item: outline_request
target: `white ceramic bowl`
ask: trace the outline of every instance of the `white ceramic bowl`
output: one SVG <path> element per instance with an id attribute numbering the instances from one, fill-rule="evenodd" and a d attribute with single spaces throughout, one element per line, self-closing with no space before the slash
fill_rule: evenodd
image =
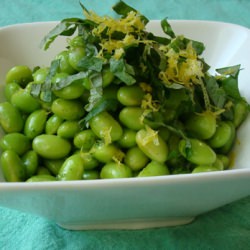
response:
<path id="1" fill-rule="evenodd" d="M 238 136 L 238 142 L 235 149 L 236 158 L 234 168 L 226 171 L 194 174 L 184 174 L 168 176 L 124 179 L 34 183 L 5 183 L 0 172 L 0 206 L 11 208 L 45 217 L 54 221 L 64 228 L 77 230 L 84 229 L 134 229 L 185 224 L 190 222 L 197 216 L 201 214 L 250 195 L 250 118 L 241 126 Z M 172 27 L 177 34 L 182 34 L 205 43 L 206 49 L 204 56 L 207 62 L 215 68 L 239 64 L 245 69 L 240 72 L 240 91 L 250 101 L 249 77 L 250 73 L 250 30 L 240 26 L 224 23 L 200 21 L 171 21 Z M 43 37 L 57 23 L 53 22 L 14 25 L 0 29 L 0 81 L 3 85 L 6 72 L 10 67 L 19 64 L 26 64 L 30 66 L 43 65 L 48 65 L 56 53 L 64 49 L 65 43 L 63 39 L 58 39 L 48 51 L 44 52 L 38 48 L 40 42 Z M 156 34 L 162 34 L 158 21 L 152 21 L 147 27 Z M 3 97 L 1 92 L 1 101 Z"/>

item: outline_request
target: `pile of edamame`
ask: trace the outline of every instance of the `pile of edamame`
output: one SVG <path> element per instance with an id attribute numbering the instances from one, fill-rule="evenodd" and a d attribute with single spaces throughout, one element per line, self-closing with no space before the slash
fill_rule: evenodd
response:
<path id="1" fill-rule="evenodd" d="M 5 100 L 0 105 L 0 123 L 5 135 L 0 139 L 1 155 L 1 168 L 7 182 L 21 182 L 83 180 L 156 176 L 174 174 L 186 174 L 229 169 L 230 161 L 230 153 L 237 135 L 237 129 L 246 118 L 249 111 L 249 106 L 246 100 L 242 98 L 237 88 L 240 66 L 218 69 L 219 76 L 211 76 L 208 72 L 208 66 L 200 56 L 203 50 L 203 44 L 180 36 L 176 36 L 165 19 L 161 24 L 168 38 L 158 38 L 144 29 L 148 19 L 121 1 L 113 8 L 121 17 L 117 19 L 102 17 L 83 8 L 87 19 L 65 19 L 47 35 L 44 44 L 47 49 L 52 41 L 59 35 L 71 36 L 68 40 L 68 47 L 53 58 L 50 66 L 31 68 L 26 65 L 16 65 L 7 72 L 4 90 Z"/>

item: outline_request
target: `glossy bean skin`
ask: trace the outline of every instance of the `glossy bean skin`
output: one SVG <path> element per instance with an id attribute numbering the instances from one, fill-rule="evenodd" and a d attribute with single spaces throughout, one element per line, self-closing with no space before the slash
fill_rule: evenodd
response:
<path id="1" fill-rule="evenodd" d="M 122 124 L 127 128 L 134 130 L 139 130 L 145 127 L 142 121 L 142 118 L 144 111 L 142 108 L 138 107 L 125 107 L 120 111 L 119 115 L 119 119 Z"/>
<path id="2" fill-rule="evenodd" d="M 84 171 L 83 161 L 80 154 L 76 154 L 69 156 L 65 161 L 59 171 L 58 176 L 57 174 L 57 179 L 61 181 L 76 180 L 81 180 L 83 175 Z"/>
<path id="3" fill-rule="evenodd" d="M 72 68 L 73 68 L 78 71 L 82 70 L 81 69 L 78 64 L 79 64 L 80 60 L 84 57 L 86 53 L 85 52 L 85 48 L 81 47 L 73 47 L 71 48 L 70 48 L 68 56 L 68 61 Z"/>
<path id="4" fill-rule="evenodd" d="M 73 143 L 75 147 L 84 150 L 89 150 L 93 146 L 95 142 L 97 137 L 91 129 L 87 129 L 79 132 L 74 136 Z"/>
<path id="5" fill-rule="evenodd" d="M 60 137 L 55 135 L 41 134 L 34 138 L 32 142 L 32 146 L 34 151 L 39 155 L 47 159 L 60 159 L 67 156 L 71 150 L 71 146 L 70 142 Z"/>
<path id="6" fill-rule="evenodd" d="M 92 180 L 99 179 L 100 177 L 99 171 L 95 170 L 84 170 L 83 176 L 83 180 Z"/>
<path id="7" fill-rule="evenodd" d="M 216 130 L 215 134 L 209 139 L 208 144 L 213 148 L 219 148 L 224 146 L 230 139 L 233 132 L 231 127 L 228 122 L 222 122 L 224 121 L 220 122 L 219 122 L 217 127 Z"/>
<path id="8" fill-rule="evenodd" d="M 201 165 L 196 167 L 195 167 L 192 172 L 193 174 L 197 173 L 208 172 L 214 171 L 218 171 L 218 168 L 215 167 L 210 165 Z"/>
<path id="9" fill-rule="evenodd" d="M 29 138 L 23 134 L 21 133 L 13 132 L 15 133 L 9 133 L 4 135 L 0 140 L 0 146 L 2 150 L 11 150 L 15 151 L 18 155 L 22 155 L 28 151 L 30 148 L 31 150 L 31 142 Z"/>
<path id="10" fill-rule="evenodd" d="M 189 139 L 189 142 L 185 141 L 187 140 L 182 139 L 179 144 L 179 150 L 180 152 L 188 161 L 193 163 L 197 165 L 212 165 L 216 160 L 216 153 L 205 143 L 197 139 Z M 190 144 L 190 145 L 187 144 L 191 143 Z"/>
<path id="11" fill-rule="evenodd" d="M 66 139 L 70 139 L 74 138 L 75 134 L 79 132 L 80 131 L 79 122 L 75 120 L 67 120 L 69 121 L 65 121 L 58 127 L 57 134 L 59 136 Z"/>
<path id="12" fill-rule="evenodd" d="M 124 163 L 134 171 L 136 171 L 140 170 L 145 167 L 149 160 L 149 158 L 136 146 L 131 148 L 127 151 L 124 159 Z"/>
<path id="13" fill-rule="evenodd" d="M 107 142 L 112 143 L 110 142 L 116 141 L 120 139 L 123 133 L 123 130 L 121 126 L 108 112 L 104 111 L 92 118 L 89 122 L 90 127 L 95 134 L 98 138 L 103 139 Z"/>
<path id="14" fill-rule="evenodd" d="M 64 158 L 60 159 L 53 160 L 49 159 L 44 159 L 43 162 L 45 166 L 49 171 L 51 173 L 55 176 L 58 175 L 59 171 L 65 160 Z"/>
<path id="15" fill-rule="evenodd" d="M 122 137 L 116 142 L 123 148 L 130 148 L 136 146 L 136 131 L 134 130 L 129 129 L 125 128 L 124 130 L 123 128 L 123 132 Z"/>
<path id="16" fill-rule="evenodd" d="M 25 122 L 24 129 L 24 134 L 30 139 L 32 139 L 41 134 L 44 132 L 47 120 L 48 112 L 42 108 L 31 113 L 27 118 Z"/>
<path id="17" fill-rule="evenodd" d="M 136 85 L 131 85 L 133 86 L 126 86 L 120 87 L 117 93 L 117 98 L 119 102 L 125 106 L 140 106 L 143 99 L 145 93 L 144 92 L 140 87 Z"/>
<path id="18" fill-rule="evenodd" d="M 33 79 L 34 83 L 38 84 L 42 84 L 44 83 L 47 76 L 49 72 L 49 68 L 47 67 L 42 67 L 44 68 L 40 68 L 36 70 L 33 74 Z"/>
<path id="19" fill-rule="evenodd" d="M 87 152 L 88 153 L 81 152 L 81 156 L 83 161 L 85 171 L 86 170 L 92 170 L 98 167 L 100 163 L 92 154 Z"/>
<path id="20" fill-rule="evenodd" d="M 36 173 L 38 169 L 39 158 L 37 153 L 35 151 L 31 150 L 29 150 L 23 155 L 21 159 L 23 164 L 25 168 L 26 173 L 26 177 L 29 178 L 36 174 Z"/>
<path id="21" fill-rule="evenodd" d="M 56 177 L 53 176 L 48 174 L 44 174 L 40 175 L 35 175 L 26 180 L 26 182 L 44 182 L 53 181 L 57 181 Z"/>
<path id="22" fill-rule="evenodd" d="M 91 152 L 96 159 L 100 162 L 106 163 L 111 161 L 114 159 L 116 159 L 121 160 L 119 159 L 123 156 L 123 152 L 114 144 L 106 144 L 102 142 L 99 142 L 95 144 L 91 150 Z"/>
<path id="23" fill-rule="evenodd" d="M 79 80 L 72 82 L 70 85 L 58 90 L 53 90 L 53 93 L 58 97 L 69 100 L 79 98 L 83 93 L 85 88 L 84 87 L 81 81 L 82 80 Z M 52 78 L 53 82 L 51 83 L 55 84 L 59 82 L 68 76 L 68 74 L 64 73 L 58 73 Z"/>
<path id="24" fill-rule="evenodd" d="M 1 165 L 3 173 L 4 176 L 6 181 L 11 182 L 20 182 L 24 181 L 26 177 L 25 168 L 20 158 L 17 153 L 16 153 L 12 150 L 7 150 L 3 152 L 1 156 Z"/>
<path id="25" fill-rule="evenodd" d="M 63 119 L 68 120 L 75 120 L 79 119 L 84 115 L 85 111 L 83 106 L 81 102 L 77 100 L 68 100 L 60 98 L 57 98 L 57 99 L 53 101 L 51 108 L 52 112 Z"/>
<path id="26" fill-rule="evenodd" d="M 57 115 L 53 114 L 46 122 L 45 129 L 45 133 L 48 134 L 56 134 L 59 127 L 63 122 L 65 120 Z"/>
<path id="27" fill-rule="evenodd" d="M 36 110 L 42 107 L 39 101 L 32 96 L 30 95 L 29 91 L 24 89 L 20 89 L 13 94 L 11 98 L 11 103 L 16 107 L 23 112 L 27 113 L 31 113 Z"/>
<path id="28" fill-rule="evenodd" d="M 151 130 L 142 129 L 137 132 L 136 137 L 136 141 L 138 146 L 142 151 L 146 155 L 152 160 L 154 160 L 160 162 L 164 162 L 167 160 L 168 156 L 168 147 L 164 140 L 155 132 L 156 131 Z"/>
<path id="29" fill-rule="evenodd" d="M 6 82 L 7 84 L 13 82 L 15 82 L 19 84 L 19 85 L 24 87 L 28 83 L 31 81 L 32 81 L 32 72 L 30 68 L 28 66 L 24 65 L 18 65 L 13 67 L 7 72 L 6 77 Z"/>
<path id="30" fill-rule="evenodd" d="M 102 168 L 100 174 L 100 178 L 103 179 L 121 178 L 127 178 L 132 177 L 132 172 L 130 168 L 124 164 L 115 162 L 107 162 Z"/>
<path id="31" fill-rule="evenodd" d="M 198 113 L 191 115 L 185 123 L 185 127 L 190 134 L 198 139 L 202 139 L 203 140 L 211 138 L 214 134 L 216 130 L 216 116 L 212 113 L 209 111 L 205 111 L 207 112 L 199 113 Z"/>
<path id="32" fill-rule="evenodd" d="M 1 103 L 0 104 L 0 123 L 3 129 L 6 133 L 19 132 L 21 132 L 23 128 L 24 124 L 24 120 L 20 113 L 18 109 L 14 107 L 11 103 L 7 102 L 3 102 Z"/>
<path id="33" fill-rule="evenodd" d="M 21 89 L 20 85 L 15 82 L 11 82 L 11 83 L 6 84 L 4 88 L 4 93 L 6 100 L 10 102 L 11 100 L 11 98 L 13 94 Z"/>
<path id="34" fill-rule="evenodd" d="M 241 100 L 237 102 L 234 106 L 234 114 L 233 123 L 236 128 L 238 128 L 241 124 L 246 118 L 249 112 L 249 106 L 247 102 L 243 100 Z"/>
<path id="35" fill-rule="evenodd" d="M 55 59 L 59 59 L 60 61 L 59 68 L 59 72 L 63 72 L 71 75 L 71 74 L 75 73 L 76 70 L 70 65 L 69 60 L 69 51 L 67 50 L 65 50 L 61 52 L 55 57 Z"/>
<path id="36" fill-rule="evenodd" d="M 169 171 L 167 167 L 164 163 L 161 163 L 156 161 L 152 161 L 146 165 L 145 168 L 144 168 L 139 172 L 138 177 L 147 177 L 154 176 L 169 175 Z"/>

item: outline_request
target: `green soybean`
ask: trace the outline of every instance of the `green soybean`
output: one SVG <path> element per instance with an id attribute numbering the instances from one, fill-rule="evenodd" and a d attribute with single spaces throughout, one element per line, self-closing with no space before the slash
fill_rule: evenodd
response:
<path id="1" fill-rule="evenodd" d="M 136 131 L 134 130 L 129 129 L 125 128 L 124 130 L 123 128 L 123 132 L 122 137 L 116 142 L 123 148 L 130 148 L 136 146 Z"/>
<path id="2" fill-rule="evenodd" d="M 79 132 L 80 130 L 79 122 L 76 120 L 67 120 L 69 121 L 65 121 L 58 127 L 57 134 L 59 136 L 66 139 L 70 139 L 74 138 L 75 134 Z"/>
<path id="3" fill-rule="evenodd" d="M 234 115 L 233 122 L 235 127 L 238 128 L 241 124 L 246 118 L 248 114 L 249 110 L 249 105 L 245 100 L 241 100 L 239 101 L 235 104 L 233 110 L 234 108 Z"/>
<path id="4" fill-rule="evenodd" d="M 49 72 L 49 68 L 47 67 L 42 67 L 44 68 L 40 68 L 36 70 L 33 74 L 33 79 L 34 83 L 38 84 L 42 84 L 44 83 Z"/>
<path id="5" fill-rule="evenodd" d="M 80 65 L 79 64 L 81 59 L 85 56 L 86 52 L 85 53 L 85 48 L 81 47 L 73 47 L 69 49 L 68 59 L 69 63 L 71 66 L 73 68 L 78 71 L 82 70 L 81 69 Z"/>
<path id="6" fill-rule="evenodd" d="M 114 144 L 106 144 L 103 142 L 97 142 L 93 147 L 91 150 L 91 152 L 96 159 L 101 162 L 106 163 L 113 160 L 113 159 L 117 159 L 120 160 L 123 156 L 123 152 Z"/>
<path id="7" fill-rule="evenodd" d="M 82 159 L 80 154 L 74 154 L 67 158 L 63 164 L 57 176 L 57 179 L 61 181 L 70 180 L 81 180 L 83 176 L 84 170 L 83 160 Z"/>
<path id="8" fill-rule="evenodd" d="M 32 144 L 33 150 L 41 156 L 47 159 L 59 159 L 67 156 L 69 153 L 71 149 L 71 145 L 69 141 L 60 137 L 55 135 L 41 134 L 34 138 Z"/>
<path id="9" fill-rule="evenodd" d="M 56 177 L 52 176 L 48 174 L 44 174 L 40 175 L 35 175 L 26 180 L 26 182 L 42 182 L 55 181 L 57 180 Z"/>
<path id="10" fill-rule="evenodd" d="M 224 146 L 230 139 L 233 132 L 231 127 L 228 122 L 223 122 L 223 121 L 218 123 L 215 134 L 209 139 L 208 144 L 213 148 L 219 148 Z"/>
<path id="11" fill-rule="evenodd" d="M 29 138 L 25 135 L 21 133 L 13 132 L 15 133 L 9 133 L 4 135 L 0 140 L 0 146 L 2 150 L 7 150 L 7 149 L 15 151 L 18 155 L 22 155 L 28 151 L 30 148 L 31 150 L 31 142 Z"/>
<path id="12" fill-rule="evenodd" d="M 60 61 L 59 68 L 59 72 L 63 72 L 71 75 L 71 74 L 75 73 L 76 70 L 70 65 L 69 60 L 69 51 L 67 50 L 65 50 L 61 52 L 55 57 L 55 59 L 59 59 Z"/>
<path id="13" fill-rule="evenodd" d="M 24 129 L 24 134 L 30 139 L 32 139 L 41 134 L 44 132 L 46 124 L 48 113 L 47 111 L 43 109 L 39 109 L 31 113 L 27 118 L 25 122 Z"/>
<path id="14" fill-rule="evenodd" d="M 24 65 L 18 65 L 13 67 L 7 72 L 6 77 L 6 83 L 16 82 L 17 83 L 21 86 L 27 86 L 25 85 L 31 81 L 32 81 L 32 72 L 30 68 L 28 66 Z"/>
<path id="15" fill-rule="evenodd" d="M 29 91 L 25 89 L 20 89 L 13 94 L 11 98 L 11 103 L 20 110 L 26 113 L 31 113 L 36 110 L 42 107 L 41 106 L 41 105 L 38 99 L 37 99 L 32 96 L 31 95 Z"/>
<path id="16" fill-rule="evenodd" d="M 124 160 L 124 163 L 134 171 L 136 171 L 140 170 L 144 167 L 145 167 L 149 160 L 149 158 L 141 151 L 139 147 L 135 146 L 135 147 L 130 148 L 126 153 Z"/>
<path id="17" fill-rule="evenodd" d="M 149 163 L 139 172 L 138 177 L 145 177 L 156 176 L 169 175 L 169 172 L 168 168 L 164 163 L 155 161 L 152 161 Z"/>
<path id="18" fill-rule="evenodd" d="M 145 93 L 144 92 L 140 87 L 136 85 L 131 85 L 133 86 L 126 86 L 120 87 L 117 93 L 117 98 L 119 102 L 125 106 L 140 106 L 143 99 Z"/>
<path id="19" fill-rule="evenodd" d="M 99 179 L 100 177 L 99 171 L 95 170 L 84 170 L 83 177 L 84 180 L 92 180 Z"/>
<path id="20" fill-rule="evenodd" d="M 94 144 L 96 140 L 96 136 L 92 130 L 90 129 L 86 129 L 81 131 L 76 134 L 75 135 L 73 140 L 74 146 L 80 149 L 85 150 L 89 150 Z"/>
<path id="21" fill-rule="evenodd" d="M 11 101 L 11 98 L 14 93 L 21 89 L 20 85 L 15 82 L 11 82 L 11 83 L 6 84 L 4 88 L 4 95 L 7 101 Z"/>
<path id="22" fill-rule="evenodd" d="M 211 138 L 214 134 L 216 130 L 216 117 L 212 112 L 208 111 L 201 113 L 195 113 L 191 115 L 185 123 L 185 127 L 190 134 L 198 139 L 207 139 Z"/>
<path id="23" fill-rule="evenodd" d="M 90 170 L 94 169 L 98 167 L 100 162 L 95 158 L 94 157 L 92 153 L 86 152 L 82 152 L 81 150 L 81 156 L 83 161 L 84 169 L 86 170 Z"/>
<path id="24" fill-rule="evenodd" d="M 189 161 L 197 165 L 212 165 L 216 160 L 216 154 L 212 149 L 212 148 L 202 141 L 197 139 L 187 139 L 189 140 L 182 139 L 179 144 L 179 150 L 182 155 Z"/>
<path id="25" fill-rule="evenodd" d="M 7 102 L 3 102 L 1 103 L 0 104 L 0 123 L 3 129 L 6 133 L 19 132 L 21 132 L 23 128 L 24 124 L 24 120 L 20 113 L 18 109 L 14 107 L 11 103 Z"/>
<path id="26" fill-rule="evenodd" d="M 218 167 L 217 169 L 215 166 L 207 165 L 199 165 L 201 166 L 197 166 L 193 169 L 192 173 L 200 173 L 205 172 L 218 171 Z"/>
<path id="27" fill-rule="evenodd" d="M 142 108 L 138 107 L 125 107 L 120 111 L 119 115 L 119 119 L 122 124 L 123 125 L 128 128 L 134 130 L 139 130 L 145 127 L 142 121 L 142 117 L 144 113 L 144 111 Z"/>
<path id="28" fill-rule="evenodd" d="M 23 164 L 25 168 L 27 178 L 29 178 L 34 175 L 35 175 L 38 169 L 39 158 L 37 153 L 35 151 L 31 150 L 29 150 L 23 155 L 21 159 Z"/>
<path id="29" fill-rule="evenodd" d="M 62 159 L 58 159 L 54 160 L 48 159 L 43 159 L 43 162 L 45 166 L 49 171 L 51 173 L 56 176 L 59 172 L 59 171 L 65 160 L 64 158 Z"/>
<path id="30" fill-rule="evenodd" d="M 102 179 L 119 178 L 125 178 L 132 177 L 132 172 L 130 168 L 126 165 L 122 163 L 112 162 L 108 162 L 110 163 L 106 163 L 102 168 L 100 174 L 100 178 Z"/>
<path id="31" fill-rule="evenodd" d="M 108 143 L 119 140 L 121 137 L 123 133 L 123 130 L 121 126 L 108 112 L 104 111 L 103 111 L 92 118 L 89 122 L 90 127 L 95 134 L 95 135 L 101 139 L 103 139 Z"/>
<path id="32" fill-rule="evenodd" d="M 154 160 L 160 162 L 164 162 L 167 160 L 168 156 L 168 147 L 166 143 L 156 132 L 151 129 L 142 129 L 137 132 L 136 137 L 136 141 L 139 148 L 152 160 Z"/>
<path id="33" fill-rule="evenodd" d="M 62 118 L 57 115 L 53 114 L 46 122 L 45 127 L 45 133 L 48 134 L 56 134 L 59 127 L 62 123 L 64 121 L 63 118 Z"/>
<path id="34" fill-rule="evenodd" d="M 6 181 L 11 182 L 20 182 L 24 181 L 26 177 L 25 168 L 20 158 L 17 153 L 12 150 L 7 150 L 3 152 L 1 156 L 1 165 L 4 177 Z"/>
<path id="35" fill-rule="evenodd" d="M 85 111 L 82 103 L 78 100 L 67 100 L 60 98 L 58 98 L 54 100 L 51 107 L 52 112 L 63 119 L 68 120 L 75 120 L 79 119 L 84 115 Z"/>

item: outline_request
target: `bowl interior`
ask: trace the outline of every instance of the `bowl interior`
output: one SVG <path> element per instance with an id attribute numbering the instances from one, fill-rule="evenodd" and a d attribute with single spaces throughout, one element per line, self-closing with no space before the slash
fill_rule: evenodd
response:
<path id="1" fill-rule="evenodd" d="M 211 67 L 211 74 L 217 68 L 241 64 L 242 70 L 239 79 L 239 88 L 243 96 L 250 102 L 250 89 L 247 85 L 249 81 L 250 67 L 250 30 L 246 28 L 236 25 L 224 23 L 201 21 L 173 21 L 170 22 L 176 34 L 183 34 L 189 38 L 203 42 L 206 47 L 205 53 L 203 55 L 206 61 Z M 39 48 L 41 39 L 56 25 L 56 22 L 45 22 L 39 23 L 21 24 L 7 27 L 0 29 L 0 42 L 1 46 L 0 55 L 0 90 L 2 90 L 6 73 L 10 67 L 20 64 L 25 64 L 31 67 L 38 66 L 48 66 L 56 54 L 64 49 L 66 45 L 65 38 L 59 37 L 46 52 Z M 235 148 L 236 157 L 234 167 L 235 169 L 250 168 L 248 162 L 250 162 L 250 143 L 250 134 L 247 129 L 250 125 L 250 119 L 249 119 L 240 127 L 238 135 L 238 142 Z M 148 25 L 148 29 L 157 35 L 164 35 L 161 30 L 159 21 L 151 21 Z M 3 91 L 0 91 L 0 101 L 4 100 Z M 1 171 L 0 172 L 0 181 L 4 181 Z M 0 136 L 2 135 L 2 131 L 0 131 Z"/>

